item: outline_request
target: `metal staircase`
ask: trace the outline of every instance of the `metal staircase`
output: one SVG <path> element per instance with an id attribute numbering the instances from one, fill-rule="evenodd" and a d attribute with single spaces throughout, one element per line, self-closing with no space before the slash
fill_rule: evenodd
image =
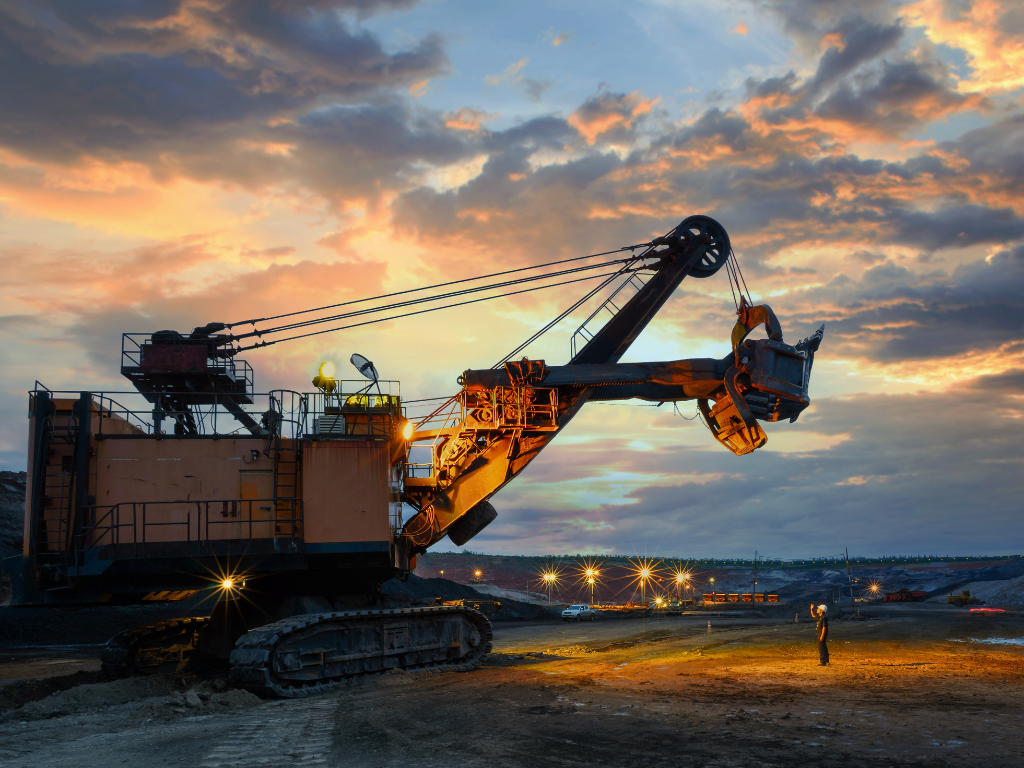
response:
<path id="1" fill-rule="evenodd" d="M 304 432 L 307 409 L 307 397 L 289 390 L 275 390 L 270 393 L 271 410 L 265 414 L 263 426 L 268 430 L 267 443 L 264 454 L 275 461 L 273 481 L 275 516 L 275 536 L 286 537 L 301 537 L 301 526 L 295 505 L 301 496 L 302 464 L 302 445 L 301 438 Z"/>

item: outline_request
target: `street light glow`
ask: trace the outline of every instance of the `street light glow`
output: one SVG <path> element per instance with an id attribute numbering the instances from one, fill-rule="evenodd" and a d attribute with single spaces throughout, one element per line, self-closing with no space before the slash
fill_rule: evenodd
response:
<path id="1" fill-rule="evenodd" d="M 645 597 L 646 589 L 650 581 L 657 578 L 658 565 L 662 562 L 651 559 L 638 557 L 635 561 L 631 559 L 629 562 L 632 567 L 633 578 L 630 583 L 640 587 L 642 601 Z"/>

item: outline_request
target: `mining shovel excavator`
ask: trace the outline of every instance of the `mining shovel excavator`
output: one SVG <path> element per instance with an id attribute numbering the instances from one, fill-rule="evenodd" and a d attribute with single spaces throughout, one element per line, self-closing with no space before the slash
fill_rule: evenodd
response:
<path id="1" fill-rule="evenodd" d="M 212 603 L 211 616 L 160 622 L 114 636 L 104 650 L 103 667 L 112 674 L 154 673 L 208 660 L 229 660 L 234 681 L 264 694 L 291 697 L 318 694 L 348 678 L 393 669 L 472 669 L 489 653 L 491 630 L 485 614 L 466 604 L 379 610 L 376 599 L 385 580 L 408 578 L 419 555 L 446 536 L 461 546 L 497 517 L 489 498 L 524 470 L 589 401 L 638 399 L 661 403 L 694 400 L 713 437 L 736 456 L 752 452 L 767 441 L 759 422 L 796 419 L 808 405 L 809 375 L 824 329 L 794 345 L 787 344 L 772 309 L 752 303 L 723 227 L 707 216 L 690 216 L 661 238 L 607 252 L 377 297 L 284 315 L 197 327 L 190 333 L 123 334 L 121 372 L 135 386 L 135 393 L 57 392 L 38 384 L 30 394 L 29 470 L 24 555 L 0 562 L 12 589 L 11 605 L 105 605 L 179 601 L 202 595 Z M 410 419 L 397 382 L 380 380 L 372 363 L 354 355 L 364 381 L 343 382 L 322 365 L 311 392 L 254 392 L 252 369 L 237 354 L 283 341 L 586 280 L 598 285 L 493 367 L 461 373 L 458 392 L 421 419 Z M 709 278 L 725 267 L 733 288 L 738 316 L 729 353 L 722 358 L 622 364 L 619 360 L 685 278 Z M 583 307 L 598 304 L 574 336 L 566 366 L 520 355 L 538 336 Z M 112 394 L 142 399 L 139 408 L 124 407 Z M 761 325 L 768 338 L 748 338 Z M 427 461 L 413 462 L 411 452 L 427 454 Z"/>

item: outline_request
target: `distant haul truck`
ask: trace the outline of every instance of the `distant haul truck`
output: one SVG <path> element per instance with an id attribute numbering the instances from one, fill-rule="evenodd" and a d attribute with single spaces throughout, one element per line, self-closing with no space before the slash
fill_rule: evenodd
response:
<path id="1" fill-rule="evenodd" d="M 703 599 L 705 603 L 746 602 L 760 602 L 779 603 L 779 596 L 776 594 L 771 594 L 757 593 L 753 594 L 747 593 L 708 593 L 703 595 Z"/>
<path id="2" fill-rule="evenodd" d="M 928 598 L 929 593 L 925 591 L 913 591 L 905 589 L 901 589 L 896 591 L 887 593 L 884 598 L 884 602 L 923 602 Z"/>

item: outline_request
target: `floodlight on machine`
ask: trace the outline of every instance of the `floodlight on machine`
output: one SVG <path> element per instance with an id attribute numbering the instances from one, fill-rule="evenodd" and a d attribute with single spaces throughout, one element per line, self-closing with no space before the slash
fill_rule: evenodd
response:
<path id="1" fill-rule="evenodd" d="M 335 391 L 337 387 L 337 383 L 334 377 L 336 371 L 334 363 L 326 360 L 320 364 L 317 375 L 312 380 L 313 385 L 327 394 L 330 394 Z"/>

